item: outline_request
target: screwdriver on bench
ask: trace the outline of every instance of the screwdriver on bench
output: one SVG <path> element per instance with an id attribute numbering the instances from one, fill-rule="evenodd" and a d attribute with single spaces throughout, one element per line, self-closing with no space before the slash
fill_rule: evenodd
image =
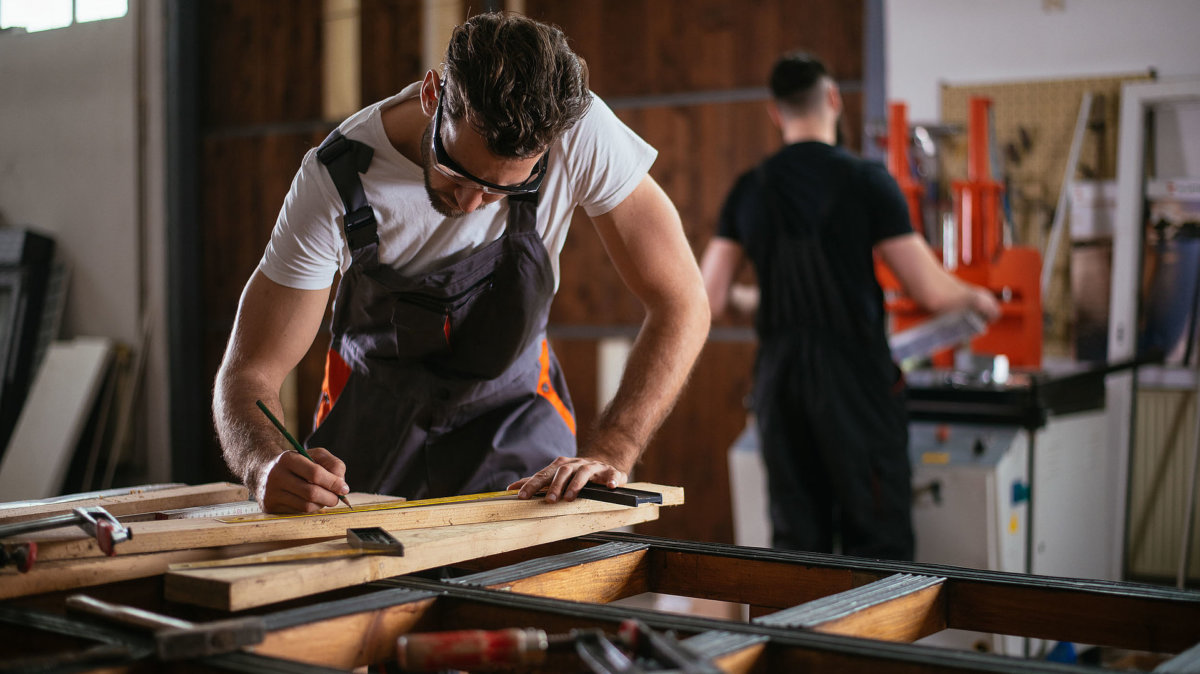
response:
<path id="1" fill-rule="evenodd" d="M 285 438 L 300 455 L 316 463 L 303 446 L 290 433 L 270 411 L 261 400 L 256 400 L 256 404 L 278 430 L 282 433 Z M 336 497 L 345 504 L 349 509 L 354 510 L 354 509 L 343 494 Z"/>
<path id="2" fill-rule="evenodd" d="M 628 619 L 621 623 L 616 634 L 608 634 L 599 629 L 575 629 L 563 634 L 550 634 L 538 628 L 511 628 L 492 630 L 473 629 L 400 635 L 396 643 L 397 663 L 405 670 L 423 671 L 464 670 L 473 671 L 508 670 L 525 665 L 543 665 L 549 653 L 575 650 L 582 656 L 584 651 L 604 661 L 605 667 L 594 671 L 642 671 L 627 668 L 632 663 L 623 651 L 635 649 L 653 639 L 647 636 L 650 630 L 636 620 Z M 674 670 L 704 672 L 715 671 L 708 667 L 696 669 L 670 667 Z"/>

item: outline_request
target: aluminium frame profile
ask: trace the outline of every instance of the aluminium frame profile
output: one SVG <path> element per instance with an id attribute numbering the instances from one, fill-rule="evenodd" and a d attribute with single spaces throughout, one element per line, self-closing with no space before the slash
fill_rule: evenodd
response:
<path id="1" fill-rule="evenodd" d="M 1019 635 L 1180 654 L 1161 669 L 1192 666 L 1200 644 L 1200 593 L 1140 584 L 1046 577 L 662 539 L 636 534 L 594 534 L 479 561 L 484 570 L 454 578 L 399 577 L 362 586 L 363 594 L 265 614 L 268 636 L 252 653 L 234 653 L 186 663 L 186 671 L 325 672 L 394 658 L 395 637 L 415 631 L 532 626 L 558 632 L 580 627 L 612 627 L 632 616 L 656 630 L 671 632 L 727 671 L 743 672 L 802 667 L 829 670 L 967 672 L 1082 672 L 1092 668 L 917 645 L 905 642 L 945 627 L 1003 629 Z M 646 591 L 747 602 L 772 612 L 750 623 L 662 612 L 606 603 Z M 914 615 L 905 634 L 871 638 L 850 635 L 844 617 L 865 614 L 857 607 L 886 612 L 850 626 L 851 631 Z M 83 636 L 95 625 L 58 616 L 49 630 Z M 30 626 L 30 616 L 4 606 L 0 620 Z M 145 636 L 130 633 L 129 646 L 135 651 Z M 109 628 L 103 641 L 120 641 Z M 127 672 L 137 669 L 137 659 L 129 658 Z M 909 603 L 888 610 L 890 601 Z"/>

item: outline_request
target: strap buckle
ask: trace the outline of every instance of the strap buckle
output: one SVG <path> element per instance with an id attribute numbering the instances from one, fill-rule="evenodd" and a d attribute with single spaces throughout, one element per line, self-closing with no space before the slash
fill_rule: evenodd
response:
<path id="1" fill-rule="evenodd" d="M 344 215 L 344 230 L 351 249 L 353 250 L 365 245 L 378 242 L 375 217 L 371 205 L 365 205 Z"/>
<path id="2" fill-rule="evenodd" d="M 318 148 L 317 155 L 319 161 L 327 166 L 351 148 L 350 141 L 342 134 L 336 132 L 328 141 Z"/>

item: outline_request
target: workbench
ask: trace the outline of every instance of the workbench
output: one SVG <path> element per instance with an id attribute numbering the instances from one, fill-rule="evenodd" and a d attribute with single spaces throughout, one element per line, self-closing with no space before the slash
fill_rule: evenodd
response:
<path id="1" fill-rule="evenodd" d="M 396 510 L 384 527 L 405 543 L 405 556 L 416 570 L 330 588 L 315 587 L 267 597 L 245 594 L 252 606 L 231 610 L 189 594 L 170 599 L 171 576 L 190 573 L 217 583 L 230 569 L 154 572 L 135 558 L 188 555 L 194 559 L 246 554 L 249 545 L 224 532 L 213 548 L 118 553 L 104 558 L 82 542 L 83 534 L 59 530 L 41 535 L 58 560 L 42 559 L 25 575 L 11 568 L 0 570 L 0 593 L 20 580 L 86 559 L 96 568 L 140 567 L 140 577 L 73 576 L 74 587 L 13 593 L 0 603 L 0 671 L 104 672 L 331 672 L 374 664 L 395 672 L 396 642 L 399 636 L 448 630 L 535 628 L 557 635 L 576 630 L 612 632 L 632 618 L 700 662 L 693 671 L 816 671 L 1047 672 L 1096 671 L 1088 667 L 937 648 L 913 642 L 946 629 L 972 630 L 1149 652 L 1135 666 L 1146 670 L 1165 660 L 1159 671 L 1200 670 L 1200 592 L 1109 581 L 1041 577 L 927 564 L 903 563 L 682 541 L 605 531 L 620 524 L 655 519 L 658 508 L 682 502 L 682 489 L 657 485 L 635 485 L 664 495 L 663 504 L 501 502 L 453 504 Z M 253 645 L 198 657 L 170 662 L 160 661 L 161 634 L 65 610 L 68 595 L 81 594 L 185 621 L 200 629 L 223 622 L 254 623 L 260 631 Z M 750 621 L 668 613 L 631 605 L 627 600 L 648 592 L 747 605 Z M 311 567 L 325 568 L 324 575 L 348 578 L 380 561 L 374 557 L 282 563 L 298 578 L 311 578 Z M 574 650 L 550 653 L 540 670 L 587 671 Z M 369 520 L 387 511 L 311 518 L 305 525 L 316 535 L 332 530 L 329 520 Z M 129 545 L 163 530 L 163 521 L 132 522 Z M 419 535 L 460 537 L 458 545 L 431 546 L 425 565 Z M 177 525 L 195 541 L 202 524 Z M 331 538 L 305 546 L 339 544 Z M 514 531 L 522 522 L 538 524 Z M 280 540 L 257 547 L 283 546 Z"/>

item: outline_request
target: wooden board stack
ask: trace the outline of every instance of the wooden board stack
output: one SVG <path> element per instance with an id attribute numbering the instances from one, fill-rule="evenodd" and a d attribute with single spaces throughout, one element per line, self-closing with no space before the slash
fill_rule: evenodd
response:
<path id="1" fill-rule="evenodd" d="M 382 507 L 404 499 L 365 494 L 350 494 L 352 504 L 373 508 L 356 512 L 340 506 L 309 516 L 212 517 L 195 519 L 145 520 L 146 513 L 214 503 L 216 498 L 245 499 L 245 488 L 225 483 L 147 492 L 135 498 L 108 499 L 102 504 L 129 520 L 130 539 L 119 544 L 116 557 L 105 557 L 95 540 L 73 525 L 7 538 L 5 544 L 37 542 L 37 562 L 27 574 L 10 567 L 0 570 L 0 599 L 108 583 L 166 573 L 171 565 L 272 553 L 294 555 L 298 552 L 345 549 L 348 528 L 381 527 L 404 543 L 404 557 L 371 556 L 171 571 L 167 576 L 167 597 L 172 600 L 227 610 L 239 610 L 511 550 L 657 519 L 658 505 L 632 507 L 585 499 L 550 504 L 540 499 L 522 500 L 511 497 L 392 509 Z M 18 508 L 6 515 L 13 521 L 56 514 L 83 504 L 83 500 L 67 504 Z M 683 503 L 683 489 L 650 484 L 635 484 L 630 487 L 662 493 L 664 506 Z"/>

